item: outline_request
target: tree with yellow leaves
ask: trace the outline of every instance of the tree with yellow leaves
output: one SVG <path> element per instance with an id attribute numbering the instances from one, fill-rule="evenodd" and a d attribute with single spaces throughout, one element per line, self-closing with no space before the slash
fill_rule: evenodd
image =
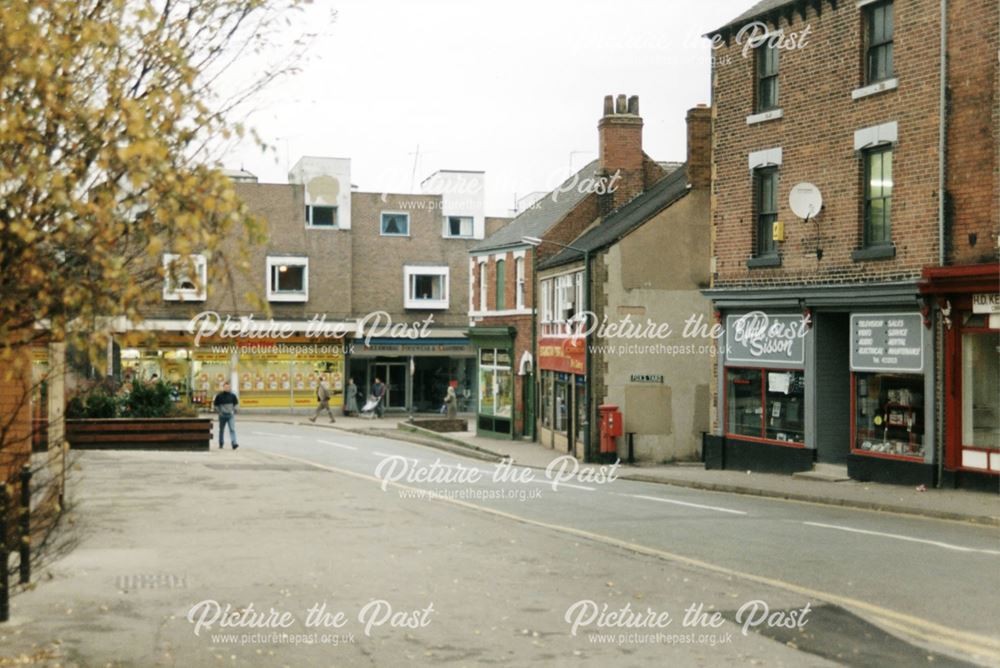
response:
<path id="1" fill-rule="evenodd" d="M 5 0 L 0 3 L 0 459 L 0 483 L 28 454 L 22 420 L 32 383 L 30 347 L 40 342 L 65 341 L 87 351 L 106 342 L 108 324 L 114 319 L 142 320 L 143 310 L 159 298 L 165 272 L 159 259 L 166 251 L 182 257 L 174 272 L 195 276 L 183 258 L 194 251 L 209 256 L 213 279 L 241 268 L 242 256 L 228 257 L 219 243 L 235 225 L 251 237 L 263 233 L 212 159 L 212 150 L 243 135 L 242 127 L 232 121 L 234 113 L 271 81 L 291 70 L 296 44 L 284 46 L 281 61 L 241 82 L 229 81 L 234 63 L 273 47 L 278 28 L 307 0 Z"/>

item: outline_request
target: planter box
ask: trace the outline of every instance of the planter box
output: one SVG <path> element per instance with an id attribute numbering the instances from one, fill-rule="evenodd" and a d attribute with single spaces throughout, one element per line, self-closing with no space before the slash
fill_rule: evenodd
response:
<path id="1" fill-rule="evenodd" d="M 66 419 L 66 438 L 72 449 L 172 450 L 189 451 L 208 450 L 212 435 L 212 420 L 203 418 L 117 418 L 113 419 Z"/>
<path id="2" fill-rule="evenodd" d="M 455 432 L 463 432 L 468 430 L 468 424 L 467 420 L 459 418 L 420 418 L 411 420 L 410 424 L 426 429 L 440 433 Z"/>

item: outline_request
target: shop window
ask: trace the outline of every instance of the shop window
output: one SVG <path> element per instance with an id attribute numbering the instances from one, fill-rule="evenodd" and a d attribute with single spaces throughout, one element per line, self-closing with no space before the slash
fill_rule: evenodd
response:
<path id="1" fill-rule="evenodd" d="M 804 444 L 804 372 L 800 370 L 769 370 L 753 368 L 727 368 L 726 402 L 727 406 L 727 434 L 764 439 L 780 443 Z"/>
<path id="2" fill-rule="evenodd" d="M 863 454 L 869 454 L 924 458 L 923 436 L 924 432 L 923 407 L 924 380 L 923 375 L 870 372 L 855 372 L 853 376 L 855 412 L 855 429 L 854 450 Z"/>
<path id="3" fill-rule="evenodd" d="M 408 213 L 388 212 L 381 212 L 381 236 L 408 236 L 410 220 Z"/>
<path id="4" fill-rule="evenodd" d="M 866 68 L 867 83 L 874 83 L 891 78 L 894 74 L 893 51 L 894 28 L 893 5 L 890 1 L 872 4 L 865 8 L 867 29 Z"/>
<path id="5" fill-rule="evenodd" d="M 196 255 L 184 256 L 176 254 L 164 254 L 163 259 L 164 278 L 163 299 L 169 301 L 205 301 L 207 292 L 207 261 L 205 255 Z"/>
<path id="6" fill-rule="evenodd" d="M 309 259 L 302 257 L 292 257 L 272 256 L 267 258 L 267 296 L 269 301 L 304 302 L 308 300 L 308 273 Z"/>
<path id="7" fill-rule="evenodd" d="M 779 49 L 767 41 L 757 48 L 756 64 L 757 68 L 757 99 L 756 112 L 762 112 L 778 108 L 778 77 Z"/>
<path id="8" fill-rule="evenodd" d="M 575 427 L 576 433 L 576 441 L 583 444 L 585 438 L 584 427 L 587 421 L 586 398 L 585 393 L 586 391 L 585 384 L 582 383 L 583 377 L 578 376 L 578 381 L 575 386 L 576 392 L 575 402 L 576 408 L 576 423 Z"/>
<path id="9" fill-rule="evenodd" d="M 553 420 L 554 382 L 553 373 L 549 371 L 541 371 L 541 378 L 540 407 L 540 420 L 543 427 L 550 429 L 552 428 Z"/>
<path id="10" fill-rule="evenodd" d="M 447 216 L 447 229 L 449 237 L 462 238 L 472 237 L 474 233 L 474 228 L 473 217 L 469 216 Z"/>
<path id="11" fill-rule="evenodd" d="M 428 309 L 448 309 L 448 292 L 449 267 L 414 267 L 406 266 L 404 270 L 404 304 L 405 308 Z"/>
<path id="12" fill-rule="evenodd" d="M 567 374 L 559 374 L 555 381 L 555 386 L 554 427 L 555 431 L 562 432 L 566 432 L 568 427 L 569 409 L 569 385 L 565 377 Z"/>
<path id="13" fill-rule="evenodd" d="M 994 450 L 1000 450 L 1000 353 L 1000 332 L 995 330 L 975 332 L 962 331 L 962 446 Z M 988 468 L 985 454 L 978 457 L 972 454 L 970 461 L 981 465 L 977 468 Z M 982 316 L 978 316 L 982 320 L 986 319 Z M 972 325 L 979 324 L 973 321 Z"/>
<path id="14" fill-rule="evenodd" d="M 891 223 L 893 180 L 893 153 L 891 145 L 885 145 L 864 151 L 865 171 L 864 236 L 865 247 L 884 246 L 891 244 Z"/>
<path id="15" fill-rule="evenodd" d="M 480 370 L 479 391 L 480 395 L 479 414 L 510 418 L 512 414 L 513 390 L 513 376 L 510 361 L 510 351 L 499 349 L 481 349 L 480 354 Z"/>
<path id="16" fill-rule="evenodd" d="M 306 221 L 308 227 L 333 228 L 337 226 L 337 206 L 310 205 L 306 205 Z"/>

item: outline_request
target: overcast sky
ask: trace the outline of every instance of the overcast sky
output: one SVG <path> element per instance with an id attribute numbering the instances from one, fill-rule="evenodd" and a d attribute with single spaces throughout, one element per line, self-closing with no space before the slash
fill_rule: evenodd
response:
<path id="1" fill-rule="evenodd" d="M 302 72 L 270 89 L 248 121 L 277 152 L 266 155 L 247 142 L 225 156 L 226 167 L 248 169 L 265 182 L 286 183 L 287 167 L 304 154 L 352 158 L 352 181 L 362 191 L 417 192 L 421 180 L 439 168 L 485 170 L 487 214 L 508 216 L 515 198 L 537 190 L 548 190 L 597 155 L 597 125 L 605 94 L 639 94 L 645 152 L 656 160 L 684 160 L 686 109 L 710 101 L 710 44 L 701 35 L 742 13 L 754 0 L 621 0 L 473 2 L 458 0 L 317 0 L 287 33 L 292 40 L 304 24 L 320 35 Z"/>

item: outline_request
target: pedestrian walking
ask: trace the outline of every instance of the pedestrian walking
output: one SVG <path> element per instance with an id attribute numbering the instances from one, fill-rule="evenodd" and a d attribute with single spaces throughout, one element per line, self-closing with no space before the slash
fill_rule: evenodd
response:
<path id="1" fill-rule="evenodd" d="M 349 378 L 348 384 L 345 391 L 345 406 L 344 411 L 345 415 L 356 415 L 359 411 L 357 400 L 357 386 L 354 382 L 353 378 Z"/>
<path id="2" fill-rule="evenodd" d="M 457 417 L 457 401 L 458 399 L 454 387 L 449 384 L 444 401 L 447 411 L 447 417 L 450 419 Z"/>
<path id="3" fill-rule="evenodd" d="M 382 382 L 380 378 L 376 377 L 373 385 L 371 394 L 376 400 L 378 402 L 375 408 L 376 415 L 380 418 L 384 416 L 384 410 L 386 387 Z"/>
<path id="4" fill-rule="evenodd" d="M 311 422 L 315 422 L 318 416 L 324 411 L 329 415 L 331 424 L 335 422 L 335 418 L 329 405 L 330 397 L 330 393 L 328 384 L 326 378 L 322 378 L 317 387 L 316 396 L 318 404 L 315 414 L 310 419 Z"/>
<path id="5" fill-rule="evenodd" d="M 238 397 L 230 391 L 231 387 L 229 382 L 223 384 L 223 390 L 216 395 L 213 402 L 214 410 L 219 414 L 219 448 L 224 448 L 224 431 L 227 425 L 228 425 L 233 450 L 239 448 L 235 428 L 235 415 L 239 402 Z"/>

